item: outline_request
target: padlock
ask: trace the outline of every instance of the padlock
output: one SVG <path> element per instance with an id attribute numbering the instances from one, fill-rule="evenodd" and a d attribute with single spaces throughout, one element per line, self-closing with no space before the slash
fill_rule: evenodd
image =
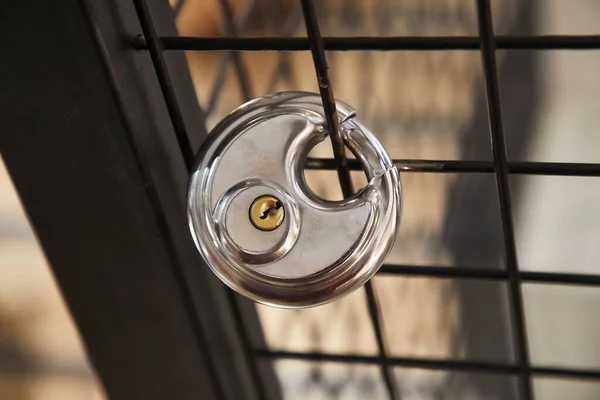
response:
<path id="1" fill-rule="evenodd" d="M 199 151 L 188 189 L 188 215 L 191 234 L 206 263 L 223 282 L 236 291 L 260 303 L 283 308 L 303 308 L 327 303 L 353 292 L 369 280 L 381 266 L 394 244 L 401 217 L 401 188 L 398 171 L 374 134 L 358 121 L 353 110 L 341 102 L 336 102 L 341 131 L 345 144 L 361 164 L 369 183 L 351 197 L 338 201 L 324 200 L 315 195 L 308 186 L 304 177 L 304 166 L 310 150 L 328 136 L 327 127 L 320 95 L 303 92 L 283 92 L 255 99 L 243 105 L 230 114 L 213 129 Z"/>

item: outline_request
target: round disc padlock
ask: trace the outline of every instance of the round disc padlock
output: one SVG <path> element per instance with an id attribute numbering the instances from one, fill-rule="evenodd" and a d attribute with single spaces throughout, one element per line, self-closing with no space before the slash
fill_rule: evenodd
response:
<path id="1" fill-rule="evenodd" d="M 311 191 L 304 178 L 304 166 L 310 150 L 328 135 L 320 95 L 302 92 L 283 92 L 255 99 L 238 108 L 215 127 L 199 151 L 197 164 L 191 175 L 188 193 L 188 214 L 191 233 L 201 254 L 214 273 L 232 289 L 260 303 L 284 308 L 302 308 L 326 303 L 346 295 L 359 288 L 376 273 L 391 250 L 399 227 L 401 211 L 401 190 L 398 172 L 385 150 L 373 134 L 354 117 L 355 113 L 345 104 L 336 102 L 344 142 L 361 164 L 368 178 L 368 184 L 353 196 L 340 201 L 324 201 Z"/>

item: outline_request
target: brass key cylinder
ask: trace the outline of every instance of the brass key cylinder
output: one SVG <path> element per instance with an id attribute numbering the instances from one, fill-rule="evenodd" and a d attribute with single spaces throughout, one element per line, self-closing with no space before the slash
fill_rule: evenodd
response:
<path id="1" fill-rule="evenodd" d="M 280 200 L 273 196 L 264 195 L 254 200 L 250 207 L 249 214 L 250 220 L 256 228 L 262 231 L 272 231 L 278 228 L 282 223 L 285 217 L 285 210 Z"/>

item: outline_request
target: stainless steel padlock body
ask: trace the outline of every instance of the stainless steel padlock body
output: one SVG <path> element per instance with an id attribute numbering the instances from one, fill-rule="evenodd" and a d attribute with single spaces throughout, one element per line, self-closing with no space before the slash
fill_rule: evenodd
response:
<path id="1" fill-rule="evenodd" d="M 352 197 L 339 201 L 327 201 L 315 196 L 304 179 L 304 165 L 310 150 L 328 136 L 320 95 L 303 92 L 284 92 L 255 99 L 238 108 L 215 127 L 199 151 L 197 164 L 191 175 L 188 193 L 188 214 L 191 233 L 202 256 L 217 276 L 232 289 L 260 303 L 279 307 L 300 308 L 323 304 L 348 294 L 360 287 L 379 269 L 393 246 L 400 221 L 401 209 L 401 190 L 398 172 L 385 150 L 373 134 L 354 117 L 354 112 L 345 104 L 336 102 L 345 143 L 363 166 L 369 183 Z"/>

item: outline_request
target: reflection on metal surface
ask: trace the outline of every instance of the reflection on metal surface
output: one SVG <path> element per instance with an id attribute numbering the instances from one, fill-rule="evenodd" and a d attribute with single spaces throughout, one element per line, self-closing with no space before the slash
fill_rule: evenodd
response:
<path id="1" fill-rule="evenodd" d="M 363 285 L 379 268 L 389 253 L 395 240 L 400 218 L 400 186 L 398 173 L 390 158 L 371 132 L 351 116 L 353 111 L 342 103 L 338 104 L 344 140 L 364 168 L 369 183 L 352 197 L 341 201 L 326 201 L 316 196 L 307 185 L 304 176 L 304 164 L 309 151 L 327 136 L 323 111 L 318 95 L 302 92 L 287 92 L 256 99 L 244 105 L 221 122 L 214 130 L 198 155 L 198 163 L 191 177 L 188 195 L 188 210 L 191 232 L 201 253 L 216 274 L 229 286 L 252 299 L 268 305 L 293 308 L 306 307 L 326 303 L 346 295 Z M 250 208 L 250 218 L 247 218 L 249 206 L 258 199 L 271 200 L 272 205 L 281 204 L 269 210 L 268 201 Z M 263 229 L 265 222 L 271 229 Z"/>

